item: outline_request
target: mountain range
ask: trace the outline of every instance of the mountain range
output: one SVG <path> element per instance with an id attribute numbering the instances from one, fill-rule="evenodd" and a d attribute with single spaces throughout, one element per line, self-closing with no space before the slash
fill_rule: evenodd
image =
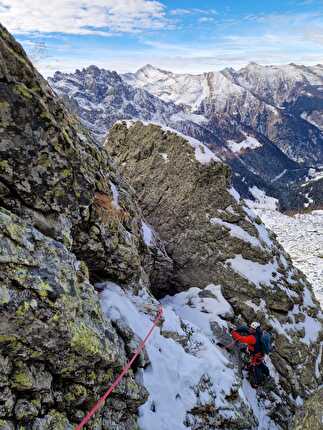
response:
<path id="1" fill-rule="evenodd" d="M 265 66 L 252 63 L 237 71 L 231 68 L 197 75 L 172 73 L 147 65 L 135 72 L 122 75 L 92 66 L 71 74 L 56 72 L 49 83 L 100 141 L 117 120 L 133 119 L 165 125 L 187 136 L 198 140 L 205 144 L 220 158 L 231 166 L 234 173 L 233 182 L 243 197 L 254 199 L 254 189 L 260 189 L 279 199 L 282 210 L 320 206 L 323 201 L 322 183 L 323 157 L 323 65 L 308 67 L 292 64 L 281 66 Z"/>

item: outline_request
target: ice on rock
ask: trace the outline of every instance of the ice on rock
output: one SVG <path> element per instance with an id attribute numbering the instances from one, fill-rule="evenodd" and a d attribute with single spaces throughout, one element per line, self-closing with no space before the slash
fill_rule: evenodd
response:
<path id="1" fill-rule="evenodd" d="M 142 221 L 142 229 L 143 239 L 146 245 L 149 247 L 153 245 L 155 241 L 154 240 L 154 236 L 155 234 L 153 228 L 149 225 L 146 222 Z"/>
<path id="2" fill-rule="evenodd" d="M 113 197 L 113 199 L 112 203 L 115 209 L 120 209 L 119 202 L 119 192 L 115 184 L 113 184 L 110 180 L 110 185 Z"/>

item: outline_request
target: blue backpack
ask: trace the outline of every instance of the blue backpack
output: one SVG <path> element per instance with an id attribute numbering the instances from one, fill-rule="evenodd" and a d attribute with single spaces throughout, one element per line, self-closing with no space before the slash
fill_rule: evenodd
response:
<path id="1" fill-rule="evenodd" d="M 261 340 L 263 352 L 268 355 L 271 351 L 272 353 L 272 335 L 268 332 L 263 330 Z"/>

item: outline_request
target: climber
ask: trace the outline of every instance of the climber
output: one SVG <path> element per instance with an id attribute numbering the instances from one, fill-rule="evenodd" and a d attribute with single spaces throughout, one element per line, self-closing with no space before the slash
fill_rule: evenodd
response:
<path id="1" fill-rule="evenodd" d="M 264 362 L 264 358 L 265 354 L 270 352 L 270 348 L 267 336 L 264 337 L 263 332 L 258 322 L 252 322 L 250 327 L 244 326 L 239 327 L 231 332 L 231 334 L 234 340 L 247 345 L 247 351 L 250 355 L 250 359 L 247 367 L 249 372 L 252 388 L 256 388 L 263 383 L 262 382 L 270 377 L 269 369 Z"/>

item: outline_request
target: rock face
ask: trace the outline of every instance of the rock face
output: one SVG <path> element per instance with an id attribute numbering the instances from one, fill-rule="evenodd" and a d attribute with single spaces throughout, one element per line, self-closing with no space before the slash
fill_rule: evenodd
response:
<path id="1" fill-rule="evenodd" d="M 0 423 L 2 428 L 15 424 L 16 428 L 49 429 L 71 429 L 83 417 L 86 406 L 94 402 L 100 393 L 100 387 L 110 384 L 127 359 L 125 344 L 109 321 L 103 318 L 97 294 L 89 282 L 87 268 L 76 259 L 61 242 L 49 238 L 8 211 L 1 209 L 0 218 L 1 266 L 0 364 L 1 372 Z M 146 400 L 146 390 L 137 384 L 131 372 L 116 393 L 119 403 L 109 402 L 109 416 L 96 422 L 96 428 L 110 428 L 117 425 L 121 415 L 124 429 L 134 428 L 136 421 L 136 408 Z"/>
<path id="2" fill-rule="evenodd" d="M 236 315 L 240 314 L 247 323 L 257 319 L 275 333 L 277 349 L 272 355 L 273 364 L 279 375 L 279 380 L 287 402 L 289 393 L 296 399 L 299 394 L 302 398 L 309 390 L 317 388 L 321 375 L 322 364 L 312 359 L 319 356 L 319 345 L 322 338 L 322 315 L 304 275 L 293 267 L 289 257 L 250 209 L 243 205 L 234 189 L 230 187 L 230 172 L 228 167 L 213 160 L 205 146 L 199 146 L 155 125 L 145 126 L 138 122 L 133 124 L 116 124 L 110 132 L 105 145 L 118 162 L 119 167 L 136 191 L 140 204 L 147 219 L 167 244 L 166 249 L 174 263 L 173 281 L 170 285 L 170 292 L 186 290 L 190 288 L 204 288 L 210 284 L 221 285 L 224 296 L 232 306 Z"/>
<path id="3" fill-rule="evenodd" d="M 301 410 L 297 412 L 294 424 L 293 430 L 318 430 L 322 429 L 323 417 L 323 412 L 322 408 L 323 400 L 323 389 L 321 388 L 317 393 L 312 396 L 305 402 L 304 406 Z"/>
<path id="4" fill-rule="evenodd" d="M 98 297 L 91 282 L 99 280 L 114 280 L 131 289 L 149 284 L 149 276 L 155 283 L 164 282 L 171 263 L 157 239 L 148 244 L 144 237 L 144 220 L 129 188 L 115 170 L 107 153 L 96 145 L 87 132 L 65 108 L 31 64 L 22 49 L 4 28 L 0 26 L 0 189 L 1 199 L 0 226 L 0 250 L 1 278 L 0 301 L 0 361 L 1 375 L 0 416 L 1 428 L 56 429 L 72 429 L 99 395 L 101 390 L 113 380 L 133 349 L 132 344 L 134 336 L 130 329 L 125 337 L 102 314 Z M 146 390 L 136 383 L 131 371 L 107 409 L 93 426 L 97 429 L 118 428 L 129 430 L 135 428 L 137 409 L 147 398 Z"/>
<path id="5" fill-rule="evenodd" d="M 107 153 L 96 146 L 86 131 L 58 100 L 47 84 L 33 68 L 18 45 L 2 29 L 1 48 L 1 127 L 0 131 L 1 145 L 1 159 L 0 172 L 2 204 L 31 223 L 46 235 L 59 239 L 68 247 L 72 247 L 76 254 L 89 265 L 91 278 L 110 277 L 123 283 L 138 282 L 138 273 L 143 259 L 147 258 L 148 253 L 142 238 L 142 223 L 138 208 L 133 201 L 131 191 L 116 172 Z"/>

